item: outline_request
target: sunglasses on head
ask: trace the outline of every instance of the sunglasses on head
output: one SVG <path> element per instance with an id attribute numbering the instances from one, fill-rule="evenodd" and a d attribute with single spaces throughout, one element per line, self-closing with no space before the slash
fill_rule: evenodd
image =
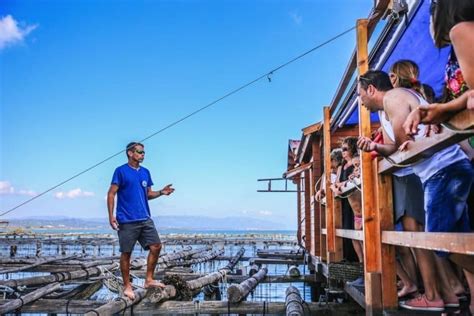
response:
<path id="1" fill-rule="evenodd" d="M 359 76 L 359 81 L 364 81 L 370 84 L 371 82 L 371 80 L 370 79 L 363 76 Z"/>
<path id="2" fill-rule="evenodd" d="M 348 151 L 348 147 L 342 147 L 341 149 L 343 152 Z"/>

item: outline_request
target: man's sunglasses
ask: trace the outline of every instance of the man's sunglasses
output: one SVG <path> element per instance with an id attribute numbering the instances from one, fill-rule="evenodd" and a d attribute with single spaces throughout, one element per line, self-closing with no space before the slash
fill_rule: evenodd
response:
<path id="1" fill-rule="evenodd" d="M 145 151 L 136 150 L 133 152 L 140 154 L 145 154 Z"/>

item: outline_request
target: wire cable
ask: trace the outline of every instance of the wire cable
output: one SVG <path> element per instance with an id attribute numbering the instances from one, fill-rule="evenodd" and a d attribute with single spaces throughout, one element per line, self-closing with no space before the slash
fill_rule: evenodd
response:
<path id="1" fill-rule="evenodd" d="M 355 29 L 355 26 L 354 26 L 331 38 L 316 46 L 301 54 L 258 77 L 229 92 L 204 106 L 173 122 L 139 141 L 140 142 L 144 142 L 149 139 L 180 123 L 189 118 L 208 108 L 255 83 L 274 74 L 277 71 L 300 59 L 332 42 Z M 123 150 L 120 151 L 112 155 L 64 180 L 48 189 L 29 199 L 0 214 L 0 217 L 5 215 L 25 205 L 70 181 L 82 175 L 115 157 L 123 153 Z"/>

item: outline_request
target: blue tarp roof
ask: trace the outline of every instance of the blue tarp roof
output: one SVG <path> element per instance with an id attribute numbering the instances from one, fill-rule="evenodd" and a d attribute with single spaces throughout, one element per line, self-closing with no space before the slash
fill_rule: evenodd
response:
<path id="1" fill-rule="evenodd" d="M 423 0 L 413 18 L 382 67 L 382 70 L 388 71 L 393 63 L 401 59 L 409 59 L 415 61 L 418 65 L 420 69 L 420 81 L 433 87 L 437 96 L 441 96 L 444 80 L 444 73 L 450 50 L 450 48 L 437 49 L 434 45 L 429 30 L 430 13 L 429 15 L 430 0 Z M 358 107 L 355 109 L 345 124 L 358 124 Z M 372 113 L 371 118 L 372 122 L 378 122 L 378 114 Z M 385 43 L 381 46 L 381 50 L 387 49 L 387 44 L 391 38 L 387 38 Z"/>

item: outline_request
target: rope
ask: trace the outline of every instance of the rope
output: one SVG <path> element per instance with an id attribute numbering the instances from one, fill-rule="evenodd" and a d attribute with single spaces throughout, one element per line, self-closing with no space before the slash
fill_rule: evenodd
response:
<path id="1" fill-rule="evenodd" d="M 206 105 L 173 122 L 139 141 L 141 143 L 174 126 L 189 118 L 210 107 L 228 97 L 250 86 L 264 78 L 267 78 L 275 72 L 285 67 L 301 58 L 326 45 L 357 28 L 354 26 L 346 30 L 320 44 L 299 55 L 292 59 L 269 71 L 253 80 L 252 80 L 229 92 Z M 1 217 L 25 205 L 55 189 L 76 178 L 99 166 L 117 156 L 123 154 L 123 150 L 120 151 L 79 172 L 42 192 L 0 214 Z"/>
<path id="2" fill-rule="evenodd" d="M 68 316 L 69 314 L 69 305 L 72 299 L 73 298 L 69 299 L 68 299 L 66 303 L 66 315 Z"/>

